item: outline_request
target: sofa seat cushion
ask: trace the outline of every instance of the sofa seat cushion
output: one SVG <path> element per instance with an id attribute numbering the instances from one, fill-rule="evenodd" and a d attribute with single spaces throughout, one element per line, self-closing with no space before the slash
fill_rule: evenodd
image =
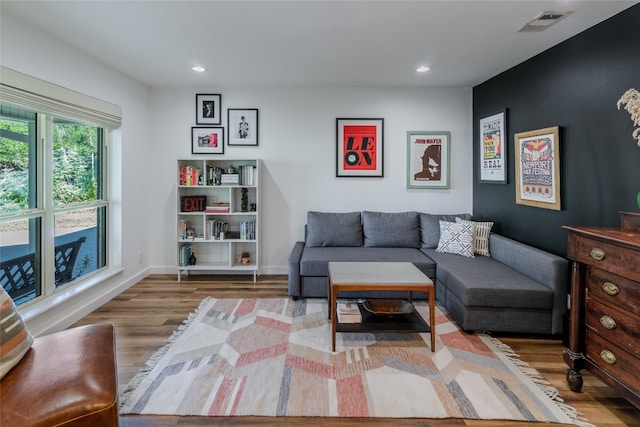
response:
<path id="1" fill-rule="evenodd" d="M 446 285 L 449 290 L 458 297 L 465 306 L 537 309 L 551 310 L 553 306 L 553 293 L 550 289 L 503 264 L 491 258 L 485 257 L 468 258 L 457 255 L 437 252 L 433 249 L 422 250 L 437 263 L 436 275 L 439 281 Z"/>
<path id="2" fill-rule="evenodd" d="M 426 275 L 431 278 L 435 278 L 435 265 L 433 261 L 418 249 L 408 248 L 382 248 L 360 247 L 305 247 L 300 262 L 300 272 L 301 276 L 328 276 L 328 262 L 334 261 L 347 262 L 412 262 Z"/>

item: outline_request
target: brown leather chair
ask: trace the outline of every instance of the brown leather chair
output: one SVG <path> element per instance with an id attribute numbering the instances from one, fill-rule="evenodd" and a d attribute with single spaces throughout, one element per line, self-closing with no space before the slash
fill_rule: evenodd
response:
<path id="1" fill-rule="evenodd" d="M 118 426 L 118 397 L 114 326 L 107 324 L 97 324 L 78 327 L 36 338 L 31 348 L 20 362 L 7 373 L 0 381 L 0 427 L 17 427 L 88 426 L 95 427 Z"/>

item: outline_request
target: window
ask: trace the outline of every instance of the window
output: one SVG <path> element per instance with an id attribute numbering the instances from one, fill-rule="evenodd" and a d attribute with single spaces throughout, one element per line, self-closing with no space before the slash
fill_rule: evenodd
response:
<path id="1" fill-rule="evenodd" d="M 0 263 L 0 282 L 18 305 L 52 295 L 55 291 L 107 265 L 106 251 L 108 202 L 106 187 L 106 144 L 107 130 L 95 125 L 90 125 L 44 113 L 0 105 Z"/>

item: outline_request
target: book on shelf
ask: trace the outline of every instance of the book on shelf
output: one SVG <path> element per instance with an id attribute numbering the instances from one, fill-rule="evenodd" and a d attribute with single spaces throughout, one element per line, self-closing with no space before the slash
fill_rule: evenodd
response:
<path id="1" fill-rule="evenodd" d="M 343 323 L 362 323 L 362 316 L 359 308 L 357 303 L 351 302 L 339 301 L 337 304 L 337 308 L 338 322 Z"/>
<path id="2" fill-rule="evenodd" d="M 221 168 L 211 165 L 206 165 L 206 185 L 212 186 L 215 185 L 220 185 L 220 181 L 223 170 Z"/>
<path id="3" fill-rule="evenodd" d="M 225 202 L 221 202 L 219 203 L 213 203 L 206 206 L 204 212 L 213 214 L 220 213 L 229 213 L 230 211 L 230 207 L 229 203 Z"/>
<path id="4" fill-rule="evenodd" d="M 221 177 L 221 184 L 226 185 L 235 185 L 239 184 L 239 174 L 232 174 L 226 173 L 228 174 L 222 174 Z"/>
<path id="5" fill-rule="evenodd" d="M 187 233 L 188 225 L 189 225 L 188 221 L 180 219 L 179 232 L 179 237 L 180 239 L 184 239 L 187 237 Z"/>
<path id="6" fill-rule="evenodd" d="M 243 165 L 239 167 L 239 184 L 247 186 L 255 186 L 255 166 L 251 165 Z"/>
<path id="7" fill-rule="evenodd" d="M 219 240 L 221 237 L 221 233 L 225 233 L 227 229 L 227 225 L 226 221 L 214 220 L 207 220 L 205 230 L 205 238 L 208 240 Z"/>
<path id="8" fill-rule="evenodd" d="M 245 240 L 255 240 L 256 238 L 256 232 L 255 221 L 245 221 L 240 224 L 240 239 Z"/>
<path id="9" fill-rule="evenodd" d="M 201 172 L 199 169 L 192 166 L 183 166 L 180 168 L 179 185 L 184 186 L 194 186 L 199 185 L 200 175 L 201 177 Z"/>
<path id="10" fill-rule="evenodd" d="M 178 263 L 181 267 L 190 265 L 189 264 L 189 260 L 191 256 L 192 252 L 192 248 L 190 244 L 182 244 L 179 249 L 178 258 Z"/>

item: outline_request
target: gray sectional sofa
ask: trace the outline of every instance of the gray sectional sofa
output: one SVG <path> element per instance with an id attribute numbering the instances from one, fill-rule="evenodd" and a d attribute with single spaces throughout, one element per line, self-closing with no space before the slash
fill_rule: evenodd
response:
<path id="1" fill-rule="evenodd" d="M 411 262 L 436 283 L 436 299 L 464 330 L 545 334 L 561 334 L 569 282 L 568 260 L 494 233 L 488 234 L 489 256 L 463 256 L 449 249 L 441 235 L 441 226 L 448 226 L 444 230 L 450 231 L 451 222 L 471 219 L 470 214 L 438 215 L 416 212 L 387 213 L 370 211 L 338 213 L 309 211 L 305 228 L 305 241 L 296 242 L 289 256 L 289 295 L 294 298 L 327 297 L 328 261 Z M 343 298 L 399 298 L 392 292 L 365 293 L 340 293 Z"/>

